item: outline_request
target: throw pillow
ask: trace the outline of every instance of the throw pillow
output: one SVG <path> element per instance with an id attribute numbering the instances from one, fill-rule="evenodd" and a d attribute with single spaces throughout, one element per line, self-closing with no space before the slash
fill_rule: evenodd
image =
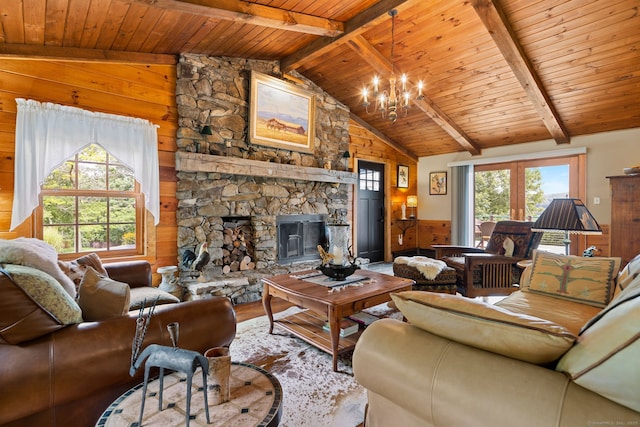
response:
<path id="1" fill-rule="evenodd" d="M 410 323 L 424 330 L 457 342 L 517 359 L 539 364 L 555 361 L 570 348 L 576 337 L 564 327 L 553 322 L 526 315 L 514 313 L 496 306 L 477 300 L 449 294 L 413 291 L 390 294 L 398 308 Z"/>
<path id="2" fill-rule="evenodd" d="M 603 257 L 588 257 L 568 256 L 539 251 L 535 251 L 532 262 L 531 276 L 528 291 L 540 293 L 551 296 L 570 300 L 599 307 L 605 307 L 611 300 L 620 263 L 620 258 L 616 257 L 607 258 Z"/>
<path id="3" fill-rule="evenodd" d="M 80 257 L 72 261 L 68 261 L 58 260 L 58 264 L 62 271 L 74 282 L 77 291 L 88 268 L 91 267 L 101 276 L 108 277 L 107 271 L 105 270 L 99 257 L 96 253 L 91 253 Z"/>
<path id="4" fill-rule="evenodd" d="M 84 320 L 89 321 L 98 321 L 120 316 L 124 315 L 129 311 L 130 297 L 130 289 L 128 284 L 116 281 L 99 274 L 94 268 L 88 267 L 84 273 L 83 278 L 78 291 L 78 303 L 82 311 Z"/>
<path id="5" fill-rule="evenodd" d="M 637 367 L 637 362 L 640 358 L 640 291 L 640 275 L 604 310 L 583 328 L 575 344 L 559 361 L 556 370 L 567 373 L 574 382 L 609 399 L 636 411 L 640 411 L 640 371 Z"/>
<path id="6" fill-rule="evenodd" d="M 72 297 L 76 297 L 76 289 L 72 280 L 67 277 L 57 264 L 57 252 L 52 246 L 41 240 L 33 238 L 17 238 L 12 240 L 6 240 L 0 239 L 0 263 L 23 265 L 39 269 L 53 277 Z"/>
<path id="7" fill-rule="evenodd" d="M 623 290 L 640 274 L 640 254 L 634 257 L 628 264 L 621 269 L 618 275 L 617 280 L 617 284 L 615 292 L 615 296 Z"/>
<path id="8" fill-rule="evenodd" d="M 154 287 L 146 286 L 133 288 L 130 291 L 131 296 L 129 309 L 133 310 L 145 308 L 153 305 L 157 299 L 156 305 L 180 302 L 180 299 L 169 293 Z"/>
<path id="9" fill-rule="evenodd" d="M 34 339 L 52 332 L 67 325 L 82 322 L 82 314 L 80 308 L 73 299 L 54 278 L 38 269 L 25 266 L 8 264 L 3 266 L 6 273 L 11 280 L 2 280 L 0 304 L 0 342 L 16 344 Z"/>

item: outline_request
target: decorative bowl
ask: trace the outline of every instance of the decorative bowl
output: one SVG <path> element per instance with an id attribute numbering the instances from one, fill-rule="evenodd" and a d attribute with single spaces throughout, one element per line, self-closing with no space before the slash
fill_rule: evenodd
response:
<path id="1" fill-rule="evenodd" d="M 325 275 L 337 281 L 341 281 L 345 280 L 348 276 L 352 275 L 360 267 L 355 264 L 344 265 L 324 264 L 317 268 Z"/>

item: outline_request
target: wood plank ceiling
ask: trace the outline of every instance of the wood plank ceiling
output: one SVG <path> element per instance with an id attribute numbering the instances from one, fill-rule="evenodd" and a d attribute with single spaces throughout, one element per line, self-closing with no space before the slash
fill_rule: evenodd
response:
<path id="1" fill-rule="evenodd" d="M 66 58 L 75 60 L 156 63 L 175 62 L 180 52 L 281 61 L 282 72 L 300 72 L 350 108 L 355 120 L 414 157 L 464 151 L 477 155 L 485 148 L 549 139 L 568 144 L 573 136 L 640 126 L 640 2 L 636 0 L 352 0 L 264 0 L 252 1 L 216 0 L 0 0 L 0 57 Z M 363 105 L 361 91 L 376 74 L 387 80 L 394 68 L 397 76 L 404 71 L 412 83 L 425 80 L 424 99 L 413 101 L 405 116 L 402 110 L 395 124 Z M 391 62 L 391 9 L 396 9 L 394 58 Z"/>

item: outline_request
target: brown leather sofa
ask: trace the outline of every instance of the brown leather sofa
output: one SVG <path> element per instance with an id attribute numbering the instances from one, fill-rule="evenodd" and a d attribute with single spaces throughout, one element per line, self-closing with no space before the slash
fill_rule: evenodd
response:
<path id="1" fill-rule="evenodd" d="M 103 412 L 116 397 L 143 380 L 143 368 L 133 378 L 129 374 L 132 343 L 138 310 L 123 316 L 97 322 L 84 322 L 67 326 L 41 337 L 15 345 L 0 344 L 0 426 L 93 426 Z M 161 305 L 157 306 L 142 346 L 152 343 L 172 345 L 165 325 L 172 322 L 180 322 L 178 347 L 203 352 L 212 347 L 230 345 L 235 336 L 236 328 L 235 311 L 227 298 L 214 297 L 206 300 Z M 147 262 L 125 262 L 104 265 L 110 277 L 134 287 L 151 286 L 151 268 Z M 0 276 L 0 281 L 10 280 L 4 276 Z"/>
<path id="2" fill-rule="evenodd" d="M 640 424 L 640 371 L 636 370 L 640 349 L 640 255 L 618 274 L 616 293 L 604 309 L 529 289 L 532 267 L 523 274 L 521 288 L 491 308 L 497 312 L 508 311 L 509 322 L 492 322 L 466 309 L 474 304 L 486 309 L 486 304 L 459 296 L 415 292 L 394 295 L 394 299 L 408 320 L 380 319 L 367 328 L 358 341 L 353 356 L 354 377 L 367 390 L 368 400 L 365 417 L 365 427 L 400 425 L 405 427 L 496 426 L 553 427 Z M 529 361 L 543 344 L 531 339 L 547 321 L 551 325 L 548 333 L 540 334 L 547 343 L 557 342 L 568 333 L 575 337 L 557 357 L 543 363 Z M 515 356 L 505 356 L 501 347 L 509 339 Z M 456 306 L 443 306 L 434 300 L 453 302 Z M 497 326 L 491 330 L 503 332 L 485 332 L 491 323 Z M 576 265 L 576 272 L 589 270 L 581 265 Z M 516 321 L 522 321 L 523 328 L 513 327 Z M 429 303 L 418 304 L 421 299 Z"/>

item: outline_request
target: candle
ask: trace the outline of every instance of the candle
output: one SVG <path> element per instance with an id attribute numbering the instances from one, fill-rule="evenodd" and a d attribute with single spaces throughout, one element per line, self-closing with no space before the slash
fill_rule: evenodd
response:
<path id="1" fill-rule="evenodd" d="M 333 259 L 332 263 L 334 264 L 341 265 L 343 264 L 343 252 L 342 248 L 335 246 L 332 254 L 334 258 Z"/>

